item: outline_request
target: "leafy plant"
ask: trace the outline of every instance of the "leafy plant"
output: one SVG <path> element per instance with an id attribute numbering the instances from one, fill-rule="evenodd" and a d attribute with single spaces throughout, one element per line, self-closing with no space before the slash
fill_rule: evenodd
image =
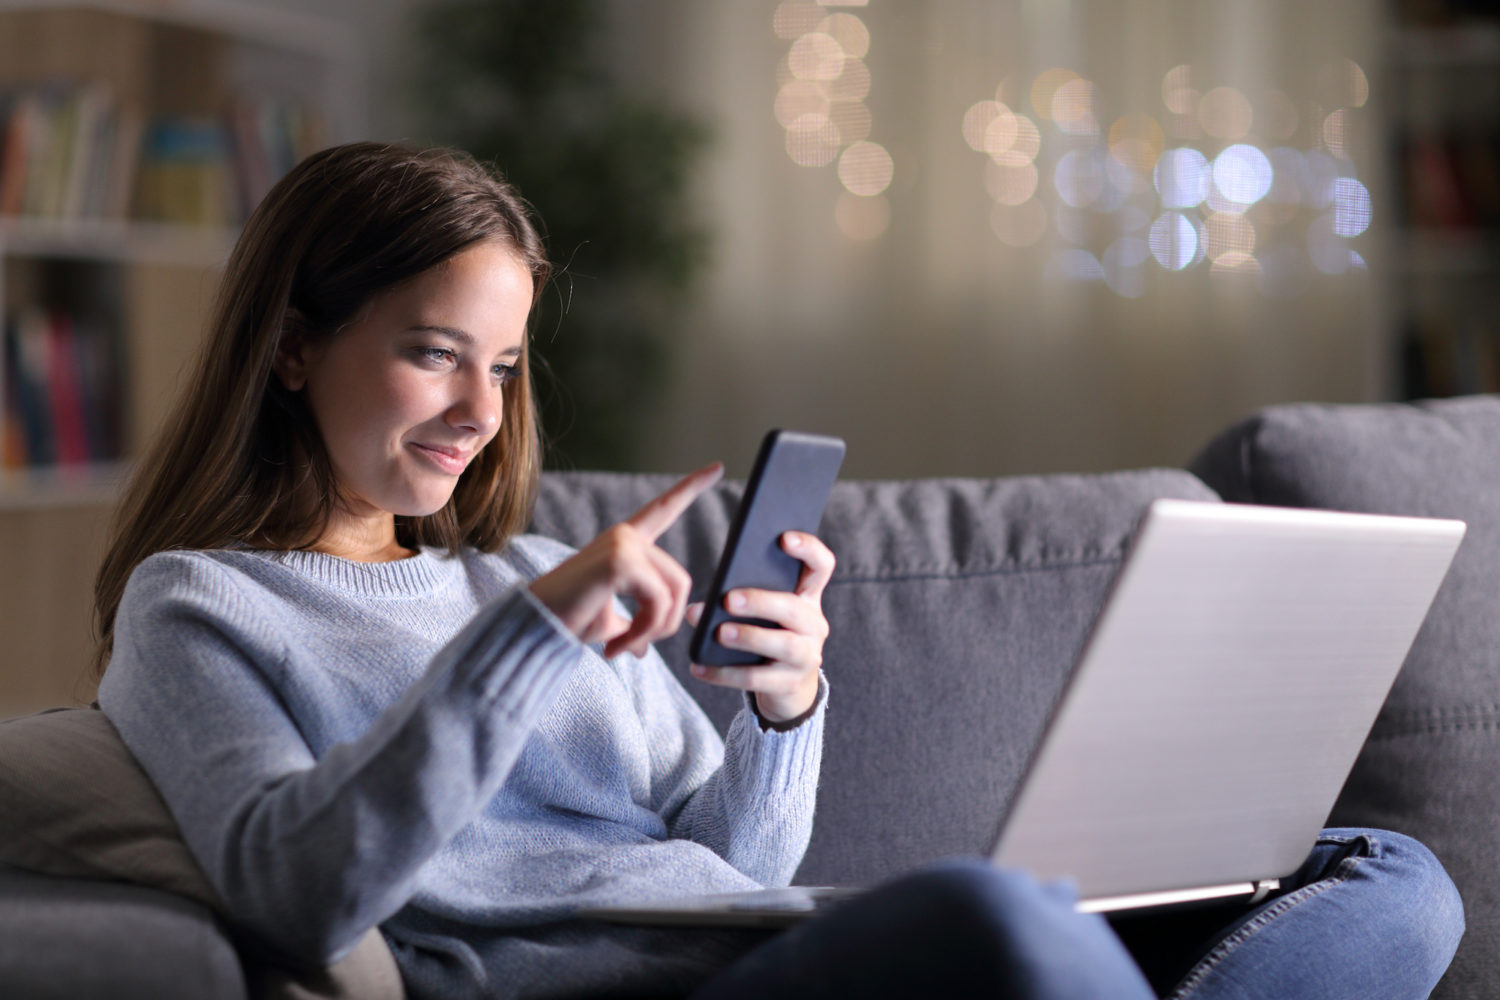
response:
<path id="1" fill-rule="evenodd" d="M 668 381 L 681 304 L 706 257 L 707 236 L 690 217 L 686 194 L 691 165 L 707 140 L 706 128 L 676 110 L 652 105 L 621 90 L 604 67 L 599 44 L 607 19 L 599 0 L 441 0 L 418 9 L 415 93 L 434 141 L 466 149 L 482 160 L 493 162 L 536 208 L 546 227 L 549 254 L 559 269 L 558 278 L 540 305 L 535 328 L 543 425 L 548 441 L 548 465 L 632 469 L 647 411 Z"/>

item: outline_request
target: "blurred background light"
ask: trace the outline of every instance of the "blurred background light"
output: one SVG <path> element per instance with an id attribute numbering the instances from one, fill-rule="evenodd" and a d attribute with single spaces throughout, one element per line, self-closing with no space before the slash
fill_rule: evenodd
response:
<path id="1" fill-rule="evenodd" d="M 1164 206 L 1170 208 L 1191 208 L 1201 203 L 1207 195 L 1209 180 L 1209 169 L 1207 160 L 1199 150 L 1185 147 L 1168 150 L 1157 162 L 1154 172 L 1154 184 Z"/>
<path id="2" fill-rule="evenodd" d="M 887 150 L 877 142 L 859 141 L 849 146 L 840 157 L 838 168 L 839 178 L 849 193 L 867 197 L 880 194 L 890 185 L 893 174 L 893 161 Z"/>
<path id="3" fill-rule="evenodd" d="M 1081 78 L 1074 78 L 1062 84 L 1054 93 L 1051 103 L 1052 120 L 1065 133 L 1081 136 L 1096 136 L 1100 129 L 1095 116 L 1095 87 L 1092 82 Z"/>
<path id="4" fill-rule="evenodd" d="M 1175 114 L 1187 116 L 1195 114 L 1198 107 L 1200 96 L 1198 91 L 1191 86 L 1191 68 L 1185 64 L 1174 67 L 1164 75 L 1162 85 L 1162 97 L 1164 105 Z"/>
<path id="5" fill-rule="evenodd" d="M 1080 80 L 1078 74 L 1071 70 L 1059 67 L 1054 67 L 1039 74 L 1030 88 L 1030 98 L 1033 109 L 1039 118 L 1045 121 L 1054 121 L 1053 108 L 1054 97 L 1061 88 L 1068 84 Z"/>
<path id="6" fill-rule="evenodd" d="M 1236 144 L 1225 149 L 1215 158 L 1212 173 L 1214 184 L 1223 195 L 1231 201 L 1243 205 L 1251 205 L 1263 198 L 1270 189 L 1273 177 L 1271 162 L 1257 147 L 1246 144 Z"/>
<path id="7" fill-rule="evenodd" d="M 797 118 L 786 130 L 786 150 L 791 159 L 798 165 L 810 167 L 825 166 L 833 162 L 838 153 L 840 136 L 837 128 L 827 116 L 819 114 L 806 114 Z"/>
<path id="8" fill-rule="evenodd" d="M 1341 176 L 1333 182 L 1333 207 L 1332 230 L 1338 236 L 1347 238 L 1357 236 L 1364 232 L 1370 224 L 1372 212 L 1371 196 L 1365 186 L 1355 179 Z"/>
<path id="9" fill-rule="evenodd" d="M 776 7 L 773 17 L 773 27 L 777 37 L 788 40 L 793 40 L 816 30 L 828 17 L 827 11 L 815 3 L 787 0 Z"/>
<path id="10" fill-rule="evenodd" d="M 1199 240 L 1197 227 L 1180 212 L 1170 211 L 1163 214 L 1152 224 L 1149 237 L 1149 246 L 1152 255 L 1162 267 L 1170 271 L 1180 271 L 1194 263 L 1199 256 Z"/>
<path id="11" fill-rule="evenodd" d="M 1097 146 L 1070 150 L 1060 158 L 1054 172 L 1054 187 L 1063 201 L 1074 208 L 1085 208 L 1097 201 L 1104 192 L 1106 181 L 1106 171 L 1105 156 Z"/>
<path id="12" fill-rule="evenodd" d="M 838 78 L 843 70 L 845 55 L 837 40 L 821 32 L 812 32 L 801 36 L 794 41 L 788 57 L 788 64 L 794 77 L 803 80 L 831 81 Z"/>
<path id="13" fill-rule="evenodd" d="M 870 41 L 869 31 L 863 21 L 856 15 L 841 12 L 829 16 L 817 26 L 817 31 L 831 36 L 838 42 L 845 57 L 852 59 L 861 59 L 868 53 Z"/>
<path id="14" fill-rule="evenodd" d="M 1245 137 L 1250 130 L 1253 120 L 1253 112 L 1249 100 L 1237 89 L 1227 86 L 1220 86 L 1209 91 L 1201 98 L 1198 109 L 1198 118 L 1205 132 L 1210 136 L 1231 141 Z"/>
<path id="15" fill-rule="evenodd" d="M 1215 262 L 1230 254 L 1250 255 L 1255 251 L 1256 235 L 1254 227 L 1244 215 L 1238 213 L 1216 212 L 1204 221 L 1204 243 L 1206 255 Z"/>
<path id="16" fill-rule="evenodd" d="M 985 164 L 985 182 L 987 191 L 996 202 L 1007 205 L 1019 205 L 1035 196 L 1038 183 L 1038 174 L 1034 164 L 1029 162 L 1018 165 L 1001 165 L 990 161 Z"/>

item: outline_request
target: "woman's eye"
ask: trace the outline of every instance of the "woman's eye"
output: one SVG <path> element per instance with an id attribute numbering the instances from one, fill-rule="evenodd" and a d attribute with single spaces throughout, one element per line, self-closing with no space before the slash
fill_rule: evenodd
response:
<path id="1" fill-rule="evenodd" d="M 516 378 L 519 373 L 518 367 L 514 365 L 495 365 L 492 369 L 492 373 L 496 380 L 500 382 L 508 382 Z"/>
<path id="2" fill-rule="evenodd" d="M 445 365 L 452 362 L 454 358 L 454 352 L 446 348 L 436 347 L 421 347 L 416 349 L 416 353 L 425 361 L 429 361 L 436 364 Z"/>

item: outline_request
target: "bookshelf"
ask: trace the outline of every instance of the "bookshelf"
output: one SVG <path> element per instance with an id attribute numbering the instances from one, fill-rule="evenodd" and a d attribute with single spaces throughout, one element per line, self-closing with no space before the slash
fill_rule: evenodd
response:
<path id="1" fill-rule="evenodd" d="M 347 25 L 229 0 L 101 0 L 92 3 L 0 0 L 0 393 L 0 645 L 0 716 L 93 698 L 92 686 L 80 677 L 91 653 L 91 588 L 119 484 L 164 415 L 182 368 L 194 353 L 223 263 L 250 208 L 293 162 L 322 145 L 351 138 L 358 125 L 357 38 Z"/>
<path id="2" fill-rule="evenodd" d="M 1400 391 L 1407 399 L 1500 391 L 1500 303 L 1495 295 L 1500 272 L 1500 15 L 1464 0 L 1408 0 L 1397 5 L 1389 46 L 1396 215 L 1392 259 L 1402 363 Z"/>

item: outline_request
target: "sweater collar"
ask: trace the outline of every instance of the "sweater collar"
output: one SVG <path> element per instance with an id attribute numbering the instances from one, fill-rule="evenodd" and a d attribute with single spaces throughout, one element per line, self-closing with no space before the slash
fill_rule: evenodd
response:
<path id="1" fill-rule="evenodd" d="M 348 591 L 373 596 L 405 597 L 434 592 L 442 585 L 451 567 L 458 563 L 444 550 L 419 548 L 416 555 L 391 562 L 361 562 L 319 552 L 302 550 L 264 551 L 260 553 L 269 559 L 324 584 Z"/>

